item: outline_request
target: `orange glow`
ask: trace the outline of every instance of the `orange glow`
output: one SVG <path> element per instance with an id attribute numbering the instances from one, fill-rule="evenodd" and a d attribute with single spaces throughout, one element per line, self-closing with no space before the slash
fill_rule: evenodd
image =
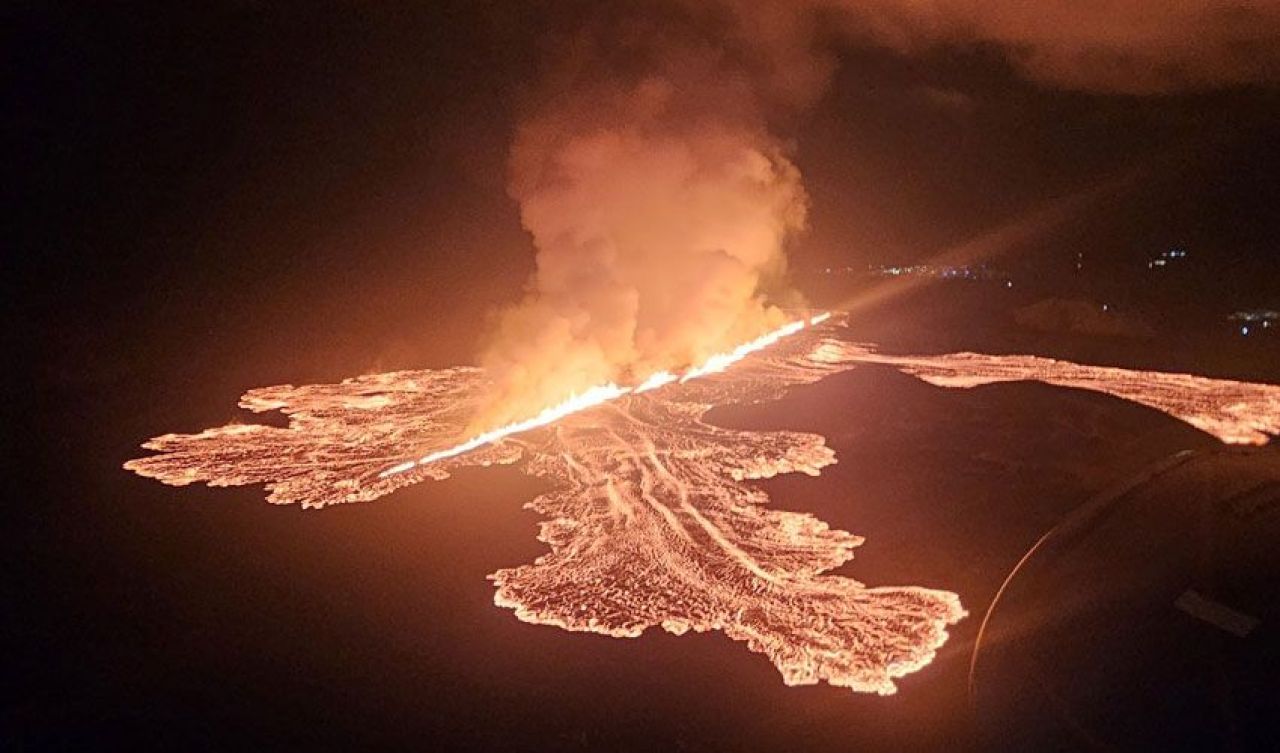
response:
<path id="1" fill-rule="evenodd" d="M 415 461 L 407 461 L 382 472 L 383 477 L 408 470 L 418 465 L 423 465 L 453 457 L 500 440 L 508 436 L 548 425 L 568 415 L 615 399 L 632 391 L 610 383 L 592 388 L 580 395 L 576 395 L 557 405 L 547 408 L 531 419 L 509 424 L 479 435 L 455 446 L 428 454 Z"/>
<path id="2" fill-rule="evenodd" d="M 806 326 L 806 321 L 800 320 L 784 326 L 757 339 L 741 345 L 728 352 L 714 355 L 706 360 L 703 364 L 687 371 L 680 377 L 680 381 L 684 382 L 713 373 L 718 373 L 723 371 L 752 353 L 759 351 L 790 335 L 794 334 Z"/>
<path id="3" fill-rule="evenodd" d="M 499 441 L 506 437 L 549 425 L 571 414 L 611 401 L 628 394 L 640 394 L 676 381 L 683 382 L 709 374 L 721 372 L 752 353 L 759 351 L 808 326 L 814 326 L 831 317 L 828 311 L 807 320 L 797 320 L 741 345 L 728 352 L 714 355 L 698 366 L 690 369 L 680 376 L 664 371 L 654 373 L 634 387 L 623 387 L 610 383 L 593 387 L 579 395 L 574 395 L 563 402 L 545 409 L 532 418 L 508 424 L 483 433 L 458 444 L 426 455 L 416 460 L 404 461 L 381 472 L 378 477 L 384 478 L 411 470 L 416 467 L 451 458 Z"/>
<path id="4" fill-rule="evenodd" d="M 240 405 L 255 411 L 280 411 L 290 416 L 289 428 L 239 425 L 157 437 L 144 445 L 160 454 L 128 462 L 126 468 L 173 485 L 267 485 L 270 501 L 310 507 L 375 499 L 406 485 L 446 477 L 455 469 L 513 462 L 552 485 L 528 505 L 545 517 L 539 536 L 551 550 L 531 563 L 493 572 L 494 601 L 527 622 L 619 637 L 632 637 L 654 627 L 673 633 L 718 630 L 771 661 L 789 686 L 824 682 L 862 692 L 893 693 L 896 679 L 928 665 L 948 636 L 947 627 L 966 616 L 957 594 L 915 586 L 868 587 L 850 578 L 826 573 L 849 560 L 863 539 L 805 514 L 776 508 L 751 480 L 796 472 L 815 476 L 836 457 L 820 435 L 789 431 L 746 431 L 723 428 L 702 420 L 713 406 L 776 400 L 792 385 L 808 384 L 854 366 L 829 339 L 826 314 L 786 325 L 683 373 L 654 373 L 631 389 L 609 385 L 505 428 L 505 442 L 487 434 L 456 445 L 451 440 L 492 387 L 482 370 L 465 368 L 366 375 L 337 384 L 267 387 L 246 393 Z M 510 434 L 553 421 L 556 427 L 530 443 Z M 416 447 L 444 447 L 425 459 L 396 462 Z"/>
<path id="5" fill-rule="evenodd" d="M 528 419 L 458 444 L 456 434 L 493 387 L 483 370 L 471 368 L 395 372 L 362 376 L 335 384 L 266 387 L 248 392 L 240 404 L 251 411 L 280 411 L 289 417 L 288 428 L 244 423 L 154 438 L 144 445 L 158 454 L 126 462 L 125 468 L 172 485 L 266 485 L 269 502 L 314 507 L 376 499 L 410 484 L 447 477 L 458 468 L 514 463 L 551 486 L 527 504 L 543 517 L 539 537 L 550 549 L 531 562 L 494 571 L 495 601 L 525 622 L 628 638 L 655 627 L 671 633 L 718 630 L 772 661 L 787 685 L 826 683 L 862 692 L 893 693 L 898 678 L 927 666 L 965 612 L 957 593 L 912 585 L 872 587 L 831 571 L 849 561 L 862 539 L 807 514 L 781 509 L 753 480 L 789 473 L 818 474 L 837 459 L 821 435 L 801 432 L 728 429 L 704 420 L 712 407 L 775 400 L 791 388 L 868 364 L 882 364 L 944 387 L 968 387 L 1000 381 L 1030 380 L 1111 394 L 1158 409 L 1227 441 L 1261 443 L 1280 429 L 1280 386 L 1085 365 L 1028 356 L 991 356 L 968 353 L 933 356 L 888 356 L 838 338 L 839 326 L 822 314 L 780 328 L 678 375 L 661 371 L 628 388 L 605 384 Z M 533 443 L 513 434 L 555 423 Z M 448 447 L 414 460 L 401 460 L 424 447 Z"/>
<path id="6" fill-rule="evenodd" d="M 1215 437 L 1224 443 L 1263 445 L 1280 433 L 1280 385 L 1243 382 L 1188 374 L 1137 370 L 1084 364 L 1029 355 L 990 355 L 974 353 L 958 353 L 935 356 L 889 356 L 858 346 L 846 346 L 843 356 L 857 361 L 886 364 L 936 386 L 951 388 L 970 388 L 999 382 L 1038 381 L 1057 386 L 1105 393 L 1158 410 Z"/>
<path id="7" fill-rule="evenodd" d="M 676 375 L 667 371 L 660 371 L 651 375 L 634 389 L 634 393 L 639 394 L 669 384 L 678 380 Z"/>

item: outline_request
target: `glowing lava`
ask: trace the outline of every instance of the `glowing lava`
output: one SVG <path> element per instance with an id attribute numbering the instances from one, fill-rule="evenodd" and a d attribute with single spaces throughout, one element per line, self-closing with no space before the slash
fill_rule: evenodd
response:
<path id="1" fill-rule="evenodd" d="M 887 364 L 936 386 L 951 388 L 969 388 L 998 382 L 1037 381 L 1057 386 L 1101 392 L 1158 410 L 1185 422 L 1225 443 L 1262 445 L 1280 433 L 1280 386 L 1209 378 L 1194 375 L 1087 365 L 1035 356 L 962 353 L 933 356 L 889 356 L 876 353 L 868 347 L 847 346 L 839 357 L 872 363 Z"/>
<path id="2" fill-rule="evenodd" d="M 767 347 L 801 330 L 807 325 L 817 325 L 831 317 L 828 311 L 806 320 L 797 320 L 741 345 L 729 352 L 714 355 L 702 364 L 689 370 L 679 377 L 665 371 L 656 372 L 634 387 L 626 388 L 611 383 L 592 387 L 580 395 L 574 395 L 561 403 L 543 410 L 535 417 L 496 428 L 448 448 L 430 453 L 416 460 L 402 462 L 380 473 L 382 478 L 405 472 L 419 466 L 456 456 L 498 441 L 506 437 L 551 424 L 569 415 L 630 394 L 637 394 L 677 381 L 683 382 L 709 374 L 721 372 L 751 354 Z"/>
<path id="3" fill-rule="evenodd" d="M 170 484 L 266 485 L 270 502 L 314 508 L 336 503 L 371 500 L 427 478 L 444 479 L 455 468 L 519 462 L 528 473 L 552 480 L 555 488 L 528 503 L 545 517 L 539 536 L 551 549 L 534 562 L 494 572 L 495 603 L 513 609 L 520 620 L 616 636 L 634 636 L 653 626 L 672 632 L 719 630 L 772 660 L 788 684 L 828 683 L 868 692 L 893 693 L 895 679 L 928 665 L 953 623 L 966 615 L 955 593 L 913 586 L 870 588 L 850 578 L 826 573 L 849 560 L 862 539 L 806 514 L 774 509 L 764 491 L 749 481 L 795 471 L 815 475 L 836 458 L 821 436 L 802 432 L 731 430 L 703 421 L 711 407 L 777 399 L 789 389 L 868 363 L 895 367 L 937 385 L 957 387 L 1026 379 L 1106 392 L 1164 411 L 1227 441 L 1263 442 L 1280 421 L 1280 387 L 1190 376 L 1087 366 L 1025 356 L 887 356 L 835 338 L 840 328 L 822 316 L 782 328 L 680 375 L 656 373 L 632 388 L 605 385 L 523 422 L 471 439 L 457 436 L 491 388 L 483 372 L 472 367 L 359 376 L 339 384 L 271 387 L 249 391 L 240 404 L 251 411 L 279 410 L 289 416 L 288 428 L 235 424 L 186 435 L 168 433 L 144 444 L 159 454 L 131 461 L 124 467 Z M 423 447 L 442 448 L 421 456 Z"/>

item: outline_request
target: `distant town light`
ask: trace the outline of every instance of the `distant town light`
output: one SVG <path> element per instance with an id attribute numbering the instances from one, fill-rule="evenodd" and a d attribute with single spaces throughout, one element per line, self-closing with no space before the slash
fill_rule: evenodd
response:
<path id="1" fill-rule="evenodd" d="M 915 276 L 947 280 L 982 281 L 1001 281 L 1005 275 L 1002 271 L 988 267 L 984 264 L 968 265 L 942 265 L 920 264 L 905 266 L 871 264 L 866 267 L 869 274 L 879 277 Z M 845 272 L 852 272 L 853 268 L 845 268 Z"/>
<path id="2" fill-rule="evenodd" d="M 1157 256 L 1150 258 L 1147 265 L 1149 269 L 1154 269 L 1158 267 L 1165 267 L 1169 265 L 1172 260 L 1179 260 L 1184 259 L 1188 256 L 1188 252 L 1184 248 L 1178 247 L 1177 247 L 1160 252 Z"/>
<path id="3" fill-rule="evenodd" d="M 1255 322 L 1262 321 L 1266 327 L 1269 322 L 1280 321 L 1280 311 L 1264 309 L 1257 309 L 1253 310 L 1248 310 L 1236 311 L 1227 318 L 1233 321 Z"/>

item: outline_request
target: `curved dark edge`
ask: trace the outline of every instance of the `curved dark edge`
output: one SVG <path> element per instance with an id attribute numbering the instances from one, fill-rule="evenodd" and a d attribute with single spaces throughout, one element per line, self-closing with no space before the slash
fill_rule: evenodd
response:
<path id="1" fill-rule="evenodd" d="M 1005 592 L 1021 570 L 1039 551 L 1063 544 L 1084 533 L 1101 521 L 1115 509 L 1115 505 L 1129 496 L 1133 492 L 1155 478 L 1181 466 L 1199 454 L 1196 450 L 1184 449 L 1154 462 L 1135 474 L 1097 494 L 1071 512 L 1037 539 L 1007 575 L 988 607 L 975 637 L 968 675 L 968 692 L 971 705 L 974 701 L 974 679 L 984 636 L 990 621 Z"/>

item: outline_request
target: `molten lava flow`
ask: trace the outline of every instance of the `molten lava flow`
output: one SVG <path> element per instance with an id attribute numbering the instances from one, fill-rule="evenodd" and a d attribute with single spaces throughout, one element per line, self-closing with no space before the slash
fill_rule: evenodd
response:
<path id="1" fill-rule="evenodd" d="M 969 388 L 997 382 L 1038 381 L 1057 386 L 1101 392 L 1159 410 L 1215 437 L 1224 443 L 1262 445 L 1280 433 L 1280 386 L 1209 378 L 1193 375 L 1096 366 L 1027 355 L 996 356 L 973 353 L 960 353 L 937 356 L 891 356 L 879 354 L 865 347 L 847 346 L 848 351 L 841 355 L 859 361 L 891 365 L 930 384 L 951 388 Z"/>
<path id="2" fill-rule="evenodd" d="M 637 394 L 642 393 L 669 384 L 678 380 L 676 375 L 667 371 L 660 371 L 651 375 L 638 385 L 633 391 Z"/>
<path id="3" fill-rule="evenodd" d="M 868 588 L 855 580 L 823 573 L 849 560 L 861 539 L 802 513 L 775 510 L 750 480 L 796 471 L 815 475 L 835 457 L 820 435 L 730 430 L 701 420 L 712 406 L 777 398 L 791 385 L 810 383 L 853 365 L 815 356 L 823 340 L 823 318 L 788 325 L 683 374 L 654 374 L 630 390 L 614 387 L 591 392 L 503 432 L 458 443 L 442 441 L 463 424 L 486 395 L 485 375 L 477 369 L 401 372 L 356 378 L 340 384 L 265 388 L 247 393 L 241 405 L 254 411 L 281 410 L 290 416 L 290 428 L 235 424 L 195 434 L 158 436 L 145 445 L 161 453 L 125 464 L 127 468 L 178 486 L 202 480 L 212 485 L 266 483 L 272 503 L 299 502 L 305 507 L 372 499 L 426 478 L 445 478 L 455 468 L 522 461 L 527 472 L 555 481 L 553 490 L 534 499 L 530 506 L 546 515 L 540 536 L 553 550 L 530 564 L 495 572 L 495 603 L 509 607 L 524 621 L 617 636 L 633 636 L 652 626 L 674 632 L 720 630 L 769 657 L 789 684 L 826 682 L 868 692 L 893 693 L 894 679 L 926 666 L 947 636 L 946 627 L 965 615 L 956 594 L 917 587 Z M 422 446 L 446 447 L 392 473 L 383 472 L 394 459 Z"/>
<path id="4" fill-rule="evenodd" d="M 553 488 L 529 504 L 545 516 L 539 536 L 552 550 L 534 562 L 494 572 L 495 600 L 525 621 L 617 636 L 634 636 L 653 626 L 673 632 L 719 630 L 771 659 L 789 685 L 823 682 L 869 692 L 893 693 L 895 679 L 927 665 L 964 611 L 954 593 L 913 586 L 870 588 L 848 577 L 826 574 L 849 560 L 862 539 L 803 513 L 775 509 L 753 480 L 796 471 L 813 475 L 836 460 L 820 435 L 787 431 L 745 431 L 722 428 L 703 420 L 711 407 L 776 399 L 789 389 L 868 363 L 892 366 L 938 385 L 967 387 L 990 382 L 1028 379 L 1105 392 L 1167 412 L 1226 441 L 1262 442 L 1280 426 L 1280 387 L 1170 374 L 1095 367 L 1024 356 L 887 356 L 835 338 L 840 329 L 823 315 L 781 329 L 682 374 L 656 373 L 632 388 L 605 386 L 495 434 L 458 442 L 457 435 L 492 388 L 484 372 L 469 368 L 398 372 L 358 377 L 339 384 L 271 387 L 249 391 L 240 405 L 255 412 L 278 410 L 289 416 L 288 428 L 233 424 L 189 435 L 165 434 L 143 445 L 159 454 L 131 461 L 124 467 L 176 486 L 202 481 L 217 486 L 265 483 L 271 502 L 309 507 L 375 499 L 404 486 L 469 466 L 518 463 L 529 473 L 553 481 Z M 400 465 L 422 447 L 445 448 Z"/>
<path id="5" fill-rule="evenodd" d="M 382 472 L 382 477 L 409 470 L 418 465 L 423 465 L 456 456 L 498 441 L 508 436 L 548 425 L 568 415 L 614 399 L 632 391 L 610 383 L 592 388 L 580 395 L 573 396 L 558 405 L 545 409 L 533 418 L 507 425 L 484 433 L 452 447 L 431 453 L 414 461 L 407 461 Z"/>
<path id="6" fill-rule="evenodd" d="M 433 452 L 418 459 L 399 463 L 381 472 L 378 477 L 383 478 L 405 472 L 419 466 L 454 457 L 501 440 L 506 437 L 548 425 L 569 415 L 601 404 L 628 394 L 639 394 L 676 381 L 684 382 L 707 374 L 720 372 L 754 352 L 761 350 L 802 329 L 807 325 L 817 325 L 831 317 L 829 311 L 806 320 L 792 322 L 723 354 L 714 355 L 700 366 L 691 369 L 679 378 L 667 371 L 656 372 L 634 387 L 624 388 L 611 383 L 594 387 L 559 404 L 545 409 L 532 418 L 502 426 L 445 449 Z"/>

